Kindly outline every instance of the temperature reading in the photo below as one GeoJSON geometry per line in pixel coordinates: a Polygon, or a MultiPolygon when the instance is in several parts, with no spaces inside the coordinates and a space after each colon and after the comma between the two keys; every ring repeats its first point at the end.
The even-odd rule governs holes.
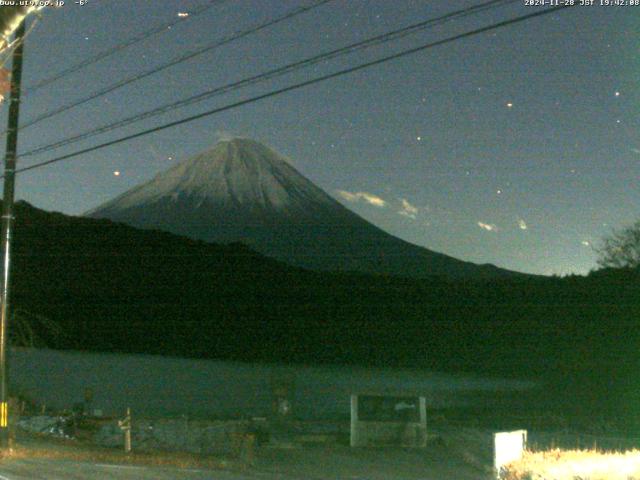
{"type": "Polygon", "coordinates": [[[76,3],[75,4],[82,6],[86,5],[87,4],[89,0],[78,0],[74,2],[76,3]]]}

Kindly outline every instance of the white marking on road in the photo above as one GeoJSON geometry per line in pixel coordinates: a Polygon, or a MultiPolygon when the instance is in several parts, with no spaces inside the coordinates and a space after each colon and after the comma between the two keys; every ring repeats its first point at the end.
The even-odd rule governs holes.
{"type": "Polygon", "coordinates": [[[145,469],[148,467],[140,466],[130,466],[126,465],[106,464],[95,464],[96,467],[110,468],[129,469],[135,469],[139,470],[141,469],[145,469]]]}
{"type": "MultiPolygon", "coordinates": [[[[94,464],[94,466],[98,467],[107,468],[128,469],[147,470],[145,469],[166,470],[172,470],[174,469],[154,466],[131,466],[127,465],[107,464],[94,464]]],[[[212,470],[195,469],[191,468],[182,468],[176,467],[175,470],[180,470],[181,472],[200,473],[208,473],[212,470]]],[[[11,480],[3,478],[0,474],[0,480],[11,480]]]]}

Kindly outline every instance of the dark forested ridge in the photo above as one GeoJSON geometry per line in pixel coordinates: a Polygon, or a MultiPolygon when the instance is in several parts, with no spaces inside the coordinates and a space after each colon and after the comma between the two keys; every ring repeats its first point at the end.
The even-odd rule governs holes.
{"type": "Polygon", "coordinates": [[[47,339],[55,348],[163,354],[204,358],[315,363],[354,363],[370,365],[405,365],[451,372],[466,372],[536,378],[555,377],[577,387],[588,385],[591,391],[620,391],[619,399],[635,393],[632,379],[639,376],[640,273],[636,270],[602,270],[585,277],[552,278],[534,277],[471,281],[455,281],[437,278],[414,280],[385,276],[319,273],[290,267],[262,256],[239,244],[224,246],[195,241],[156,231],[145,231],[104,220],[73,217],[41,211],[22,202],[18,204],[13,269],[13,304],[21,309],[50,318],[62,326],[63,336],[47,339]]]}

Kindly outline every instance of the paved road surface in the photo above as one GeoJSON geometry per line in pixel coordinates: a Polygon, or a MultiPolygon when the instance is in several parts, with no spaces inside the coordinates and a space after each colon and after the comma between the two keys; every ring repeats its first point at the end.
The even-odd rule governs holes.
{"type": "Polygon", "coordinates": [[[447,479],[466,480],[486,480],[494,476],[459,468],[425,468],[420,472],[385,471],[381,472],[371,467],[366,471],[336,472],[329,464],[303,472],[292,470],[285,472],[279,469],[267,471],[234,472],[222,470],[211,470],[184,468],[135,466],[82,462],[67,460],[23,459],[19,460],[7,460],[0,462],[0,480],[326,480],[443,480],[447,479]]]}
{"type": "Polygon", "coordinates": [[[38,459],[28,460],[23,459],[3,461],[0,465],[0,480],[141,480],[252,480],[284,478],[259,474],[246,474],[230,472],[221,470],[181,469],[174,468],[133,466],[80,462],[65,460],[52,460],[38,459]]]}
{"type": "Polygon", "coordinates": [[[472,430],[468,432],[463,431],[443,436],[442,441],[430,445],[425,449],[374,448],[368,449],[355,449],[340,445],[324,445],[301,448],[263,448],[258,451],[255,468],[246,471],[214,470],[191,468],[121,465],[95,461],[34,458],[6,459],[0,462],[0,480],[211,480],[449,480],[487,480],[495,477],[486,467],[491,464],[491,448],[484,432],[472,430]]]}

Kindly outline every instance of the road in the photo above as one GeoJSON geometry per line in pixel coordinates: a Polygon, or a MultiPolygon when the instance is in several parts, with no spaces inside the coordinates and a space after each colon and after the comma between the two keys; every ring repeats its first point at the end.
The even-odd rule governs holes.
{"type": "MultiPolygon", "coordinates": [[[[4,460],[0,465],[0,480],[93,480],[97,479],[118,480],[237,480],[284,479],[284,477],[267,475],[256,473],[247,474],[218,470],[209,470],[185,468],[136,466],[99,463],[82,462],[66,460],[32,459],[20,459],[18,460],[4,460]]],[[[295,480],[291,476],[288,480],[295,480]]]]}
{"type": "Polygon", "coordinates": [[[412,469],[400,468],[396,465],[390,465],[391,468],[376,468],[380,465],[362,464],[356,469],[348,468],[344,469],[327,463],[300,465],[293,468],[273,468],[266,470],[252,470],[245,472],[237,472],[225,470],[212,470],[192,468],[123,465],[67,460],[35,459],[11,459],[0,462],[0,480],[179,480],[322,480],[326,479],[347,480],[440,480],[452,478],[459,480],[487,480],[495,477],[474,469],[463,468],[459,465],[444,467],[436,464],[428,467],[424,465],[414,465],[412,469]]]}
{"type": "Polygon", "coordinates": [[[0,480],[248,480],[441,480],[445,479],[466,480],[487,480],[495,477],[491,469],[492,453],[486,432],[471,430],[445,434],[439,441],[431,443],[426,449],[374,448],[353,449],[348,446],[336,444],[309,445],[304,447],[263,447],[257,451],[254,466],[241,471],[239,465],[213,469],[206,467],[180,468],[172,466],[152,466],[127,463],[118,464],[116,460],[97,460],[100,456],[91,456],[80,448],[76,452],[68,446],[31,441],[31,448],[26,448],[17,456],[0,460],[0,480]],[[42,456],[43,452],[67,455],[57,458],[42,456]]]}

